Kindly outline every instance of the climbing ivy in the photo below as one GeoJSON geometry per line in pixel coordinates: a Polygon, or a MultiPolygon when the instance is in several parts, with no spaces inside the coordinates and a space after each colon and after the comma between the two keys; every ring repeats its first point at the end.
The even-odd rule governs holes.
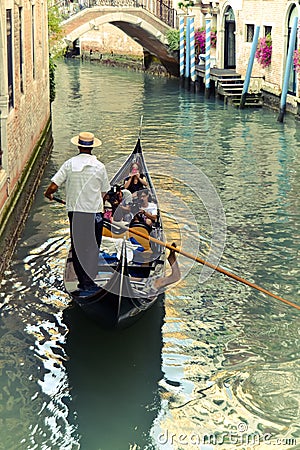
{"type": "MultiPolygon", "coordinates": [[[[48,0],[48,32],[49,42],[54,41],[59,39],[61,35],[61,27],[62,17],[60,13],[59,9],[57,5],[52,5],[50,0],[48,0]]],[[[49,75],[50,97],[50,102],[53,102],[55,98],[55,73],[56,65],[54,61],[54,58],[50,53],[49,58],[49,75]]]]}
{"type": "Polygon", "coordinates": [[[62,17],[60,12],[58,6],[54,4],[53,6],[51,0],[48,0],[48,31],[49,39],[54,40],[54,39],[58,39],[60,36],[62,31],[61,27],[62,17]]]}
{"type": "Polygon", "coordinates": [[[49,75],[50,93],[50,101],[51,103],[54,101],[56,93],[55,77],[55,73],[56,65],[53,58],[50,53],[49,58],[49,75]]]}

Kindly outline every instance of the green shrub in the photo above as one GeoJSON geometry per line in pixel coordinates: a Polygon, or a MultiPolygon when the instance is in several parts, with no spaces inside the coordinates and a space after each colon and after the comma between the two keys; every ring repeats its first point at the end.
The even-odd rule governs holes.
{"type": "Polygon", "coordinates": [[[171,29],[170,31],[169,29],[166,35],[168,42],[169,48],[174,51],[178,50],[179,48],[180,34],[179,30],[175,29],[171,29]]]}

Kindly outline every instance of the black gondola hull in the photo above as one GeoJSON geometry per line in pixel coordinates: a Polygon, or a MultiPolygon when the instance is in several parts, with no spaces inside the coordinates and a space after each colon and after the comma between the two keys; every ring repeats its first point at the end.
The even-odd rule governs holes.
{"type": "Polygon", "coordinates": [[[149,300],[138,298],[131,298],[123,296],[120,298],[115,294],[109,292],[104,289],[100,289],[99,291],[89,296],[82,296],[71,293],[73,299],[90,319],[97,322],[100,326],[107,329],[124,328],[132,325],[145,314],[148,309],[152,307],[157,300],[158,296],[149,300]],[[119,313],[119,305],[121,302],[121,310],[119,313]]]}

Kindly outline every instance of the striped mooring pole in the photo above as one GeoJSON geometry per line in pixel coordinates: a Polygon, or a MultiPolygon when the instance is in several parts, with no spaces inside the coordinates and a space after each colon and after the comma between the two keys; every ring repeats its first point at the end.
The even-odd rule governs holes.
{"type": "Polygon", "coordinates": [[[194,16],[190,16],[190,74],[191,82],[194,84],[196,80],[195,58],[195,39],[194,20],[194,16]]]}
{"type": "Polygon", "coordinates": [[[210,61],[211,41],[211,21],[212,17],[211,14],[206,14],[205,18],[206,26],[206,42],[205,63],[205,96],[207,99],[210,95],[210,61]]]}
{"type": "Polygon", "coordinates": [[[186,46],[185,65],[185,78],[187,83],[189,82],[190,72],[190,18],[191,17],[187,16],[186,21],[186,46]]]}
{"type": "Polygon", "coordinates": [[[184,75],[184,14],[180,14],[179,17],[179,26],[180,38],[179,57],[179,61],[180,75],[181,79],[184,75]]]}

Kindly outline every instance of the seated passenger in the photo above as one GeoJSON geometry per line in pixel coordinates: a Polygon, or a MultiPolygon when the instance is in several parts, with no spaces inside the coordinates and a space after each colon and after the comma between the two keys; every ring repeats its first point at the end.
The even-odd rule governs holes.
{"type": "Polygon", "coordinates": [[[140,165],[136,162],[135,162],[131,164],[129,176],[125,178],[124,183],[124,189],[128,189],[135,196],[136,196],[136,192],[143,188],[147,187],[147,183],[145,175],[141,173],[140,165]]]}
{"type": "Polygon", "coordinates": [[[143,223],[148,226],[149,230],[151,230],[153,225],[157,219],[157,206],[154,202],[149,202],[149,199],[150,193],[148,189],[144,189],[138,193],[138,196],[140,200],[140,208],[138,213],[134,216],[133,223],[135,222],[143,223]]]}
{"type": "Polygon", "coordinates": [[[113,219],[116,221],[121,221],[130,222],[133,217],[133,215],[131,211],[132,201],[132,195],[130,191],[126,189],[121,189],[118,193],[118,199],[119,203],[117,207],[114,212],[113,219]]]}
{"type": "Polygon", "coordinates": [[[130,222],[133,216],[131,212],[132,199],[132,195],[129,191],[125,189],[121,189],[120,185],[114,185],[106,195],[105,194],[104,201],[105,209],[104,218],[107,218],[110,222],[115,221],[123,221],[130,222]]]}

